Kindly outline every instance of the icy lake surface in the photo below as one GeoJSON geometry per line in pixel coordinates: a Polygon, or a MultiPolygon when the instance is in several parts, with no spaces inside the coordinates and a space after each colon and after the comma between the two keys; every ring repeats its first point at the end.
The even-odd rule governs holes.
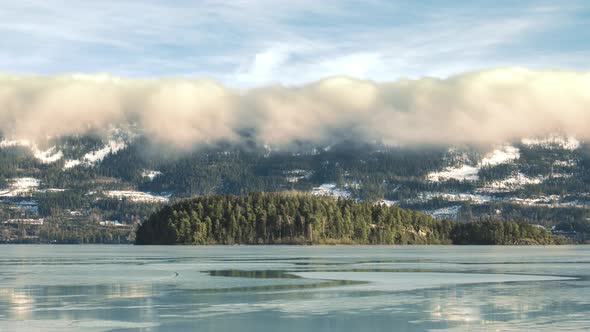
{"type": "Polygon", "coordinates": [[[0,331],[466,331],[590,331],[590,246],[512,247],[472,246],[409,246],[405,247],[367,246],[257,246],[208,247],[65,246],[0,245],[0,331]]]}

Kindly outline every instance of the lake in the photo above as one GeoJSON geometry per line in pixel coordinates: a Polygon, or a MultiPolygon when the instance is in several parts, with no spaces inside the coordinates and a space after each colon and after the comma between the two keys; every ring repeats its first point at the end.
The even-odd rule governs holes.
{"type": "Polygon", "coordinates": [[[590,246],[505,247],[501,246],[210,246],[206,247],[106,246],[79,245],[66,246],[2,245],[0,249],[0,331],[329,331],[523,331],[590,330],[590,246]]]}

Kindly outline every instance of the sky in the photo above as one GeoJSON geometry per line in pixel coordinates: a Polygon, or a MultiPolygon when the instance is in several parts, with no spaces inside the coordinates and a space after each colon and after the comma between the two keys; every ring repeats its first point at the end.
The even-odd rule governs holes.
{"type": "Polygon", "coordinates": [[[332,76],[345,76],[381,82],[429,76],[444,78],[461,73],[489,68],[517,66],[537,70],[589,71],[590,64],[590,0],[557,1],[416,1],[366,0],[362,1],[260,0],[214,1],[156,0],[0,0],[0,73],[53,75],[70,73],[103,74],[132,78],[181,77],[194,79],[209,78],[229,87],[250,88],[275,84],[300,85],[332,76]]]}

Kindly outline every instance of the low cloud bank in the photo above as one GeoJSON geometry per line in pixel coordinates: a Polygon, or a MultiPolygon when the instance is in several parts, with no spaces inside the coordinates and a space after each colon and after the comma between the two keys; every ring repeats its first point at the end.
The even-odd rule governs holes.
{"type": "Polygon", "coordinates": [[[8,138],[33,140],[51,136],[103,132],[114,126],[133,124],[157,143],[180,148],[187,148],[218,141],[240,142],[246,135],[260,144],[287,145],[297,142],[325,143],[346,139],[354,139],[391,144],[493,144],[521,138],[558,132],[584,139],[590,137],[590,72],[552,71],[536,71],[519,68],[502,68],[467,73],[444,79],[427,78],[380,83],[344,77],[332,77],[305,85],[292,87],[276,85],[243,91],[227,88],[213,81],[165,78],[144,80],[125,79],[106,75],[21,76],[17,75],[0,75],[0,131],[8,138]]]}

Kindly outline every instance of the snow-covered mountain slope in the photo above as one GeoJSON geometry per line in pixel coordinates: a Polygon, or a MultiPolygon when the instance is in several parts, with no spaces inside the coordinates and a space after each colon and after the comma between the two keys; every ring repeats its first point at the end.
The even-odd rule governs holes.
{"type": "Polygon", "coordinates": [[[114,153],[121,150],[126,147],[126,143],[123,141],[109,140],[103,147],[97,150],[94,150],[87,153],[79,159],[70,159],[65,161],[64,165],[64,169],[69,169],[80,165],[85,166],[92,166],[98,163],[104,159],[108,155],[114,153]]]}
{"type": "Polygon", "coordinates": [[[501,164],[510,162],[516,160],[520,158],[520,150],[516,147],[510,145],[506,145],[498,149],[493,150],[492,152],[488,154],[480,161],[479,166],[493,166],[501,164]]]}
{"type": "Polygon", "coordinates": [[[88,166],[93,166],[99,163],[110,154],[113,154],[123,149],[137,138],[138,134],[134,128],[119,128],[111,127],[104,136],[79,136],[57,137],[46,137],[41,143],[25,139],[11,139],[0,135],[0,149],[13,148],[20,148],[30,153],[30,155],[43,164],[52,164],[62,160],[64,164],[63,169],[66,170],[79,165],[88,166]],[[93,143],[91,148],[76,144],[76,139],[88,139],[99,144],[93,143]],[[73,138],[75,143],[72,143],[67,141],[73,138]],[[83,151],[81,155],[79,151],[83,151]]]}
{"type": "Polygon", "coordinates": [[[126,199],[133,202],[156,203],[163,203],[169,201],[169,196],[156,195],[151,193],[137,191],[131,190],[111,190],[104,193],[107,197],[114,198],[120,200],[126,199]]]}
{"type": "Polygon", "coordinates": [[[569,136],[565,136],[554,134],[547,137],[533,138],[522,138],[521,143],[527,146],[536,147],[541,147],[551,149],[559,149],[574,150],[580,147],[580,142],[575,137],[569,136]]]}
{"type": "Polygon", "coordinates": [[[530,177],[520,172],[516,172],[516,173],[509,176],[500,180],[496,180],[485,184],[484,186],[477,189],[478,192],[496,193],[505,192],[510,192],[521,188],[526,185],[535,184],[539,184],[543,182],[546,178],[541,176],[534,177],[530,177]]]}
{"type": "MultiPolygon", "coordinates": [[[[95,212],[106,216],[123,214],[108,210],[138,203],[163,204],[174,199],[207,194],[241,194],[252,191],[299,191],[311,194],[371,201],[389,205],[399,205],[424,211],[438,218],[460,217],[469,215],[517,218],[520,212],[514,212],[514,206],[529,209],[585,209],[590,200],[590,162],[587,144],[570,137],[527,138],[485,149],[480,147],[393,147],[376,144],[356,145],[352,143],[313,148],[306,145],[300,150],[257,147],[208,146],[190,151],[164,151],[149,148],[148,139],[130,139],[131,135],[114,131],[105,137],[54,138],[43,144],[3,139],[0,143],[0,204],[16,207],[20,204],[38,204],[42,213],[47,213],[43,203],[71,205],[73,201],[83,207],[53,209],[57,211],[75,210],[85,217],[95,212]],[[473,211],[466,213],[466,206],[474,206],[473,211]],[[78,203],[76,195],[82,196],[78,203]]],[[[539,218],[546,218],[546,214],[527,212],[539,218]]],[[[583,218],[585,211],[575,218],[583,218]]]]}
{"type": "Polygon", "coordinates": [[[28,149],[34,157],[43,163],[53,163],[63,158],[63,152],[59,150],[54,146],[44,150],[39,149],[35,143],[27,140],[5,140],[0,141],[0,148],[13,147],[20,147],[28,149]]]}
{"type": "Polygon", "coordinates": [[[40,180],[35,178],[29,177],[20,177],[18,178],[13,178],[9,180],[9,187],[5,189],[0,189],[0,197],[13,197],[26,196],[30,195],[37,190],[40,184],[40,180]]]}
{"type": "Polygon", "coordinates": [[[520,158],[520,152],[518,148],[510,145],[505,145],[488,153],[475,165],[469,165],[462,162],[454,166],[451,166],[441,170],[431,172],[427,176],[427,180],[435,182],[450,180],[467,181],[477,181],[479,178],[478,174],[481,168],[484,167],[495,166],[501,164],[511,162],[520,158]]]}

